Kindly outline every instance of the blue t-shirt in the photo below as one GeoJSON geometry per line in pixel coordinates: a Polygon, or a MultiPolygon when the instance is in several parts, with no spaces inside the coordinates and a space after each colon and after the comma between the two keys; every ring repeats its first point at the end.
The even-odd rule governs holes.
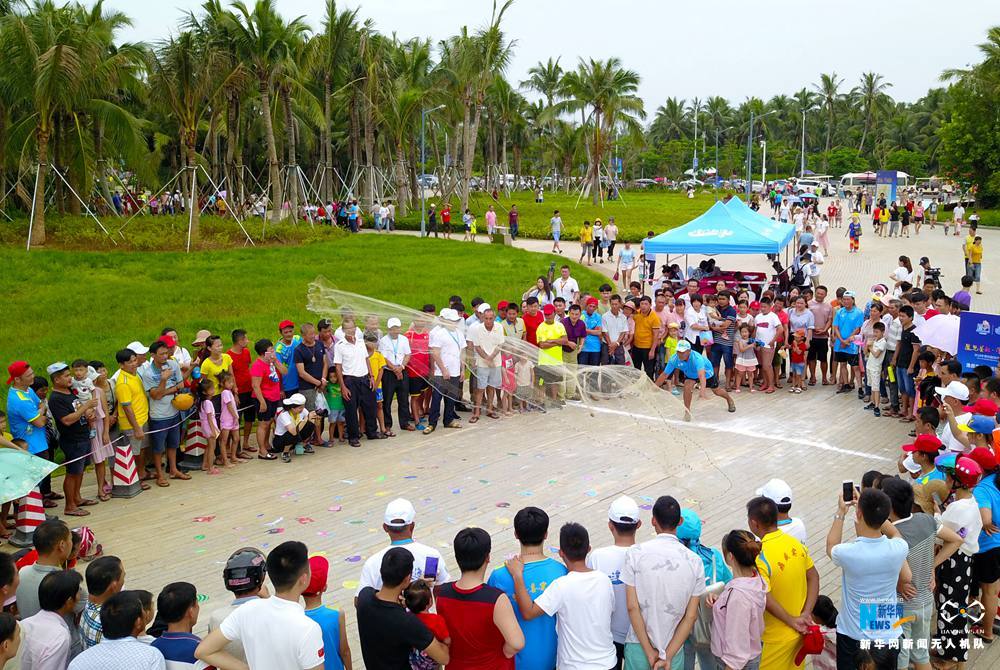
{"type": "Polygon", "coordinates": [[[305,610],[305,615],[317,623],[321,628],[324,647],[325,670],[343,670],[343,663],[339,656],[340,644],[339,611],[322,605],[316,608],[305,610]]]}
{"type": "MultiPolygon", "coordinates": [[[[525,647],[515,658],[515,670],[551,670],[556,667],[557,645],[556,621],[553,616],[543,615],[527,622],[521,616],[514,595],[514,583],[506,567],[500,567],[491,574],[487,584],[505,592],[513,605],[517,620],[524,634],[525,640],[525,647]]],[[[550,558],[541,561],[526,563],[524,567],[524,579],[526,588],[533,601],[537,598],[552,581],[568,573],[564,565],[550,558]]]]}
{"type": "Polygon", "coordinates": [[[896,586],[900,570],[907,557],[909,549],[907,542],[902,538],[873,538],[859,537],[855,541],[836,545],[831,552],[832,562],[842,569],[842,595],[840,611],[837,617],[837,632],[855,640],[894,640],[902,636],[902,627],[892,626],[902,615],[902,605],[896,592],[896,586]]]}
{"type": "Polygon", "coordinates": [[[672,355],[664,370],[664,374],[668,376],[675,370],[679,370],[688,378],[697,380],[699,371],[704,371],[706,380],[712,378],[714,375],[713,367],[705,356],[695,351],[691,350],[686,361],[681,360],[677,354],[672,355]]]}
{"type": "Polygon", "coordinates": [[[31,422],[39,416],[39,406],[40,400],[34,390],[29,387],[25,392],[12,387],[8,390],[7,407],[7,412],[10,431],[14,439],[21,439],[27,442],[29,454],[38,454],[48,449],[48,444],[45,427],[34,426],[31,422]]]}
{"type": "Polygon", "coordinates": [[[348,219],[355,219],[358,217],[359,209],[359,205],[352,204],[348,210],[348,219]]]}
{"type": "MultiPolygon", "coordinates": [[[[593,330],[602,326],[602,316],[596,310],[592,315],[585,312],[581,315],[581,320],[583,320],[588,330],[593,330]]],[[[599,352],[601,349],[601,341],[599,336],[587,334],[582,349],[583,352],[599,352]]]]}
{"type": "MultiPolygon", "coordinates": [[[[986,475],[972,491],[980,509],[991,509],[993,523],[997,525],[1000,520],[1000,491],[997,487],[997,474],[986,475]]],[[[1000,546],[1000,534],[989,535],[983,530],[979,536],[979,553],[984,553],[1000,546]]]]}
{"type": "Polygon", "coordinates": [[[150,645],[160,651],[171,668],[191,666],[189,667],[194,668],[198,666],[198,661],[195,657],[194,652],[201,640],[198,636],[188,633],[175,633],[165,632],[150,645]]]}
{"type": "MultiPolygon", "coordinates": [[[[833,326],[838,328],[841,337],[847,338],[853,331],[860,329],[864,321],[864,312],[856,306],[851,311],[844,307],[839,308],[833,320],[833,326]]],[[[859,350],[859,345],[849,340],[848,346],[842,346],[839,340],[834,340],[834,352],[843,352],[849,354],[857,354],[859,350]]]]}
{"type": "Polygon", "coordinates": [[[628,248],[630,249],[622,248],[619,252],[619,258],[622,265],[626,266],[630,266],[634,263],[635,257],[635,253],[634,249],[628,248]]]}
{"type": "Polygon", "coordinates": [[[276,358],[288,368],[282,379],[282,389],[289,393],[294,393],[298,391],[299,383],[298,371],[294,361],[294,352],[298,346],[302,341],[300,336],[294,334],[291,344],[286,345],[283,341],[279,341],[275,345],[276,358]]]}

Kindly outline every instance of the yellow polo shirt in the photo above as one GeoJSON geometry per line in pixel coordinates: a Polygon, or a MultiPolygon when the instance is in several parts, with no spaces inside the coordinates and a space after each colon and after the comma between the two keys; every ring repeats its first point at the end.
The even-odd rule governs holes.
{"type": "Polygon", "coordinates": [[[119,427],[122,431],[134,428],[129,422],[128,417],[124,410],[125,405],[130,405],[138,425],[143,426],[148,422],[149,412],[149,406],[147,397],[141,380],[137,375],[121,370],[116,382],[115,393],[118,404],[119,427]]]}
{"type": "MultiPolygon", "coordinates": [[[[801,612],[807,596],[806,572],[814,566],[813,562],[806,547],[793,537],[780,530],[776,530],[764,536],[762,543],[762,551],[757,560],[757,567],[768,586],[769,592],[785,610],[797,617],[801,612]]],[[[799,633],[766,611],[764,616],[765,628],[762,638],[764,642],[784,642],[801,637],[799,633]]]]}
{"type": "MultiPolygon", "coordinates": [[[[544,321],[537,327],[536,336],[538,342],[562,338],[567,336],[565,328],[561,322],[557,320],[550,324],[544,321]]],[[[560,365],[563,361],[563,350],[561,344],[556,346],[545,348],[539,348],[538,365],[560,365]]]]}

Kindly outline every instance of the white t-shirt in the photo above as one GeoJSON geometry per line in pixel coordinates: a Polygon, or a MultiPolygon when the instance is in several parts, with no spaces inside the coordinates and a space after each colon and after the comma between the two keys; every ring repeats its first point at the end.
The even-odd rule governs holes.
{"type": "Polygon", "coordinates": [[[825,256],[819,248],[810,251],[812,262],[816,264],[823,264],[825,261],[825,256]]]}
{"type": "Polygon", "coordinates": [[[402,547],[413,555],[414,561],[411,576],[414,581],[423,578],[428,557],[436,558],[438,562],[436,584],[440,585],[452,581],[446,567],[441,553],[434,548],[412,540],[387,546],[367,559],[363,566],[358,586],[355,595],[359,594],[363,588],[370,586],[378,591],[382,585],[380,570],[384,554],[393,547],[402,547]]]}
{"type": "Polygon", "coordinates": [[[628,319],[621,310],[616,317],[610,310],[602,316],[602,328],[611,342],[617,342],[621,334],[628,331],[628,319]]]}
{"type": "Polygon", "coordinates": [[[765,344],[765,346],[770,346],[777,334],[777,330],[781,324],[779,317],[772,311],[766,314],[760,313],[755,316],[755,337],[765,344]]]}
{"type": "Polygon", "coordinates": [[[587,566],[606,575],[610,581],[615,595],[615,606],[611,621],[611,631],[614,642],[624,644],[627,636],[631,630],[631,625],[627,609],[626,586],[620,579],[628,548],[613,545],[593,550],[587,558],[587,566]]]}
{"type": "MultiPolygon", "coordinates": [[[[238,598],[223,606],[212,611],[209,617],[208,628],[208,633],[219,628],[224,620],[237,608],[248,602],[259,599],[259,596],[248,596],[244,598],[238,598]]],[[[240,660],[246,661],[246,655],[241,641],[232,640],[226,646],[224,650],[240,660]]]]}
{"type": "Polygon", "coordinates": [[[450,330],[442,326],[435,326],[430,332],[428,343],[429,349],[439,348],[441,359],[445,367],[444,371],[440,370],[436,362],[431,358],[434,376],[443,376],[454,377],[459,375],[461,371],[461,356],[466,346],[466,339],[463,333],[456,330],[450,330]]]}
{"type": "Polygon", "coordinates": [[[361,337],[356,337],[353,344],[344,339],[337,341],[334,347],[334,364],[341,364],[343,377],[366,377],[369,373],[367,362],[368,354],[366,346],[361,337]]]}
{"type": "Polygon", "coordinates": [[[795,517],[791,517],[787,522],[781,521],[778,522],[778,529],[800,541],[804,546],[807,545],[807,538],[806,529],[803,521],[799,518],[795,517]]]}
{"type": "Polygon", "coordinates": [[[866,370],[878,371],[881,370],[882,365],[887,349],[887,340],[883,337],[876,340],[872,343],[871,349],[866,359],[866,370]]]}
{"type": "MultiPolygon", "coordinates": [[[[500,349],[505,340],[504,329],[495,322],[489,331],[483,323],[477,323],[468,330],[468,342],[483,349],[485,353],[492,354],[500,349]]],[[[496,356],[490,361],[482,357],[476,351],[475,361],[476,367],[489,368],[498,368],[501,364],[500,355],[496,356]]]]}
{"type": "Polygon", "coordinates": [[[253,669],[282,670],[305,670],[324,665],[324,649],[321,629],[317,623],[306,616],[302,604],[275,597],[250,601],[235,609],[222,623],[219,629],[228,640],[242,642],[249,666],[253,669]]]}
{"type": "MultiPolygon", "coordinates": [[[[338,327],[334,332],[334,343],[344,340],[344,332],[342,327],[338,327]]],[[[363,332],[360,327],[356,327],[355,332],[356,339],[363,340],[363,332]]]]}
{"type": "Polygon", "coordinates": [[[560,277],[553,282],[553,290],[557,296],[561,297],[567,302],[567,309],[574,301],[575,294],[579,292],[579,286],[576,280],[571,277],[564,279],[560,277]]]}
{"type": "Polygon", "coordinates": [[[960,204],[953,210],[953,219],[957,221],[964,219],[965,209],[960,204]]]}
{"type": "Polygon", "coordinates": [[[555,216],[550,219],[550,225],[552,233],[561,233],[562,223],[561,217],[555,216]]]}
{"type": "MultiPolygon", "coordinates": [[[[688,300],[688,305],[685,310],[684,321],[686,325],[684,337],[692,343],[698,342],[701,332],[709,332],[705,330],[695,330],[690,326],[697,325],[706,327],[709,326],[707,309],[703,304],[699,311],[695,311],[688,300]]],[[[660,322],[663,323],[663,318],[660,322]]]]}
{"type": "Polygon", "coordinates": [[[548,615],[556,617],[558,668],[562,670],[605,670],[615,665],[616,655],[610,625],[615,605],[615,596],[610,582],[603,572],[593,570],[589,572],[571,572],[552,581],[534,601],[548,615]]]}
{"type": "Polygon", "coordinates": [[[393,365],[402,365],[403,358],[411,354],[411,348],[408,340],[404,335],[400,334],[394,339],[388,334],[379,339],[378,350],[385,358],[385,360],[393,365]]]}
{"type": "MultiPolygon", "coordinates": [[[[958,454],[962,454],[967,450],[964,444],[955,437],[948,421],[941,421],[937,430],[937,434],[945,450],[958,454]]],[[[970,416],[969,412],[956,416],[956,422],[960,425],[966,424],[970,416]]]]}
{"type": "MultiPolygon", "coordinates": [[[[274,435],[276,436],[287,434],[289,427],[298,423],[297,418],[289,409],[283,409],[276,414],[274,435]]],[[[304,410],[298,414],[298,418],[303,418],[309,414],[304,410]]]]}
{"type": "Polygon", "coordinates": [[[964,540],[959,549],[964,555],[971,556],[977,553],[979,548],[978,540],[982,527],[982,520],[977,501],[973,496],[968,498],[955,500],[940,514],[934,515],[937,521],[962,536],[964,540]]]}

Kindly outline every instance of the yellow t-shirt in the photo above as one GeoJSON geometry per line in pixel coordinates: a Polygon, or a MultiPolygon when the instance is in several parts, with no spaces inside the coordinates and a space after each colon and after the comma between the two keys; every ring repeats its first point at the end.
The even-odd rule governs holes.
{"type": "MultiPolygon", "coordinates": [[[[806,572],[814,566],[807,548],[796,539],[780,530],[776,530],[764,536],[762,543],[762,551],[757,560],[757,567],[768,586],[769,592],[785,610],[794,616],[798,616],[805,602],[807,594],[806,572]]],[[[800,634],[766,611],[764,616],[765,628],[762,638],[764,642],[781,642],[799,638],[800,634]]]]}
{"type": "Polygon", "coordinates": [[[136,420],[141,427],[148,423],[149,411],[148,400],[141,380],[137,375],[128,373],[122,369],[118,377],[115,388],[115,394],[118,404],[119,427],[122,431],[134,428],[130,423],[124,409],[125,405],[130,405],[136,420]]]}
{"type": "Polygon", "coordinates": [[[233,362],[229,354],[222,354],[221,364],[217,364],[210,358],[206,358],[201,364],[200,368],[202,377],[207,378],[212,382],[213,392],[217,395],[221,390],[218,385],[218,376],[220,372],[231,370],[233,362]]]}
{"type": "Polygon", "coordinates": [[[654,311],[651,309],[647,315],[643,315],[641,311],[637,311],[633,317],[634,327],[634,335],[633,346],[640,348],[647,349],[651,347],[654,339],[654,333],[661,328],[661,323],[658,317],[654,311]]]}
{"type": "Polygon", "coordinates": [[[378,379],[379,372],[386,366],[387,362],[383,354],[376,350],[369,357],[369,361],[371,369],[372,378],[376,380],[378,379]]]}
{"type": "Polygon", "coordinates": [[[971,255],[971,250],[973,246],[974,241],[974,237],[970,234],[965,238],[963,248],[965,257],[968,259],[971,255]]]}
{"type": "MultiPolygon", "coordinates": [[[[536,341],[540,342],[562,338],[568,336],[565,328],[561,322],[557,321],[551,324],[544,321],[538,326],[536,333],[536,341]]],[[[563,359],[563,350],[561,344],[556,346],[539,349],[538,365],[558,365],[562,363],[563,359]]]]}
{"type": "Polygon", "coordinates": [[[969,258],[971,263],[978,264],[982,262],[983,248],[981,245],[977,245],[973,244],[970,248],[969,254],[969,258]]]}
{"type": "Polygon", "coordinates": [[[579,235],[581,243],[591,243],[593,240],[593,228],[585,226],[581,227],[579,235]]]}

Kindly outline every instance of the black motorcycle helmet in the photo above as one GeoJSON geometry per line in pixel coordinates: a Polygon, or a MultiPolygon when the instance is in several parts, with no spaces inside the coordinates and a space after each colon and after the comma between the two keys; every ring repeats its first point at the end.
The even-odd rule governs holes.
{"type": "Polygon", "coordinates": [[[237,550],[227,560],[223,573],[225,588],[229,591],[235,593],[243,593],[256,590],[262,585],[266,576],[266,558],[263,552],[253,547],[246,547],[237,550]]]}

